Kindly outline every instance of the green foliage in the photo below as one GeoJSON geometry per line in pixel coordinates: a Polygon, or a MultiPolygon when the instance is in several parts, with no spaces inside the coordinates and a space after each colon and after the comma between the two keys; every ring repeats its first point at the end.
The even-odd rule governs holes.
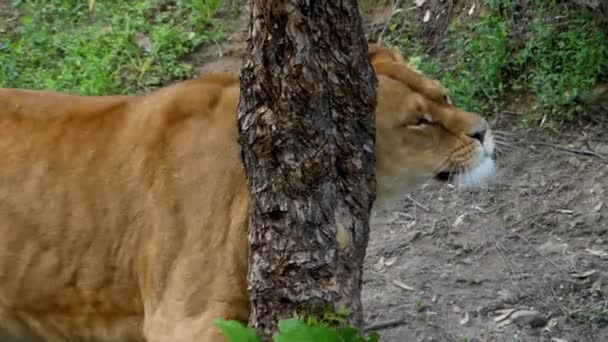
{"type": "Polygon", "coordinates": [[[202,44],[220,39],[223,34],[221,24],[214,16],[220,7],[220,0],[147,0],[127,1],[40,0],[36,1],[13,1],[20,17],[20,25],[0,38],[0,87],[16,87],[63,90],[83,94],[131,93],[156,87],[171,80],[190,77],[195,73],[192,67],[181,59],[202,44]]]}
{"type": "Polygon", "coordinates": [[[605,38],[599,30],[599,26],[594,26],[594,22],[587,17],[570,13],[571,17],[562,24],[556,24],[545,18],[536,18],[533,22],[533,36],[516,55],[516,64],[523,70],[519,81],[528,83],[536,97],[538,109],[545,113],[552,115],[561,115],[568,119],[572,119],[574,114],[580,112],[580,96],[597,82],[602,72],[608,70],[608,51],[605,38]],[[521,68],[527,64],[528,68],[521,68]]]}
{"type": "Polygon", "coordinates": [[[608,70],[608,43],[600,25],[589,12],[579,7],[553,6],[551,2],[537,0],[529,2],[525,12],[518,8],[516,1],[485,0],[484,14],[479,19],[465,22],[455,21],[449,26],[445,39],[447,49],[438,57],[429,57],[417,43],[411,30],[404,30],[393,22],[387,30],[389,36],[386,40],[400,47],[410,58],[411,63],[429,76],[437,78],[447,87],[455,103],[465,109],[481,113],[491,113],[501,106],[505,93],[529,93],[534,101],[530,120],[544,115],[559,122],[575,119],[584,111],[581,105],[584,97],[608,70]]]}
{"type": "MultiPolygon", "coordinates": [[[[293,318],[280,320],[278,323],[278,331],[273,334],[272,339],[273,342],[379,342],[379,335],[376,333],[372,333],[365,337],[360,334],[359,330],[349,325],[347,321],[350,312],[346,310],[332,312],[326,312],[320,318],[314,315],[310,315],[303,317],[295,314],[293,318]]],[[[262,341],[255,330],[237,321],[228,321],[220,319],[214,322],[223,332],[228,338],[230,342],[257,342],[262,341]]]]}
{"type": "Polygon", "coordinates": [[[273,342],[325,342],[376,342],[380,339],[376,333],[368,338],[361,337],[357,329],[347,325],[343,325],[333,328],[323,324],[309,324],[300,319],[292,318],[293,319],[281,320],[278,325],[279,331],[273,335],[273,342]]]}
{"type": "Polygon", "coordinates": [[[457,23],[449,28],[449,34],[453,37],[450,46],[456,53],[455,64],[449,69],[444,81],[449,89],[454,89],[453,96],[457,103],[470,110],[480,112],[487,111],[491,103],[504,94],[507,81],[504,77],[509,58],[509,41],[507,24],[499,17],[495,15],[489,15],[477,22],[466,24],[457,23]]]}
{"type": "Polygon", "coordinates": [[[294,312],[293,318],[305,321],[309,325],[337,326],[344,325],[348,325],[348,319],[352,313],[351,309],[345,308],[339,308],[335,310],[329,308],[324,311],[322,316],[312,315],[302,316],[294,312]]]}

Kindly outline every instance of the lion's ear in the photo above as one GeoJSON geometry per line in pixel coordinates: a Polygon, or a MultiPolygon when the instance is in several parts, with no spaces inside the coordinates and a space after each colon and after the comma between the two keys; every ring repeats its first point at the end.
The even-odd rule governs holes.
{"type": "Polygon", "coordinates": [[[403,56],[397,52],[388,48],[383,45],[376,43],[368,43],[368,55],[372,64],[380,63],[381,62],[385,62],[406,63],[406,62],[403,56]]]}

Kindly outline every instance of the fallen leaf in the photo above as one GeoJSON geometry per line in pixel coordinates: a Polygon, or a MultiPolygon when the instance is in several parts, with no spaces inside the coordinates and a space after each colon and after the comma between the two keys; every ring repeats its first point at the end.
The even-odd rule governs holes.
{"type": "Polygon", "coordinates": [[[458,322],[462,325],[464,325],[468,323],[469,321],[469,315],[466,311],[464,314],[464,317],[458,322]]]}
{"type": "Polygon", "coordinates": [[[374,264],[373,268],[374,270],[379,272],[380,271],[384,268],[384,257],[380,257],[380,259],[374,264]]]}
{"type": "Polygon", "coordinates": [[[499,322],[504,320],[508,318],[515,310],[516,309],[501,309],[494,312],[499,314],[501,314],[500,315],[494,318],[494,322],[499,322]]]}
{"type": "Polygon", "coordinates": [[[572,276],[576,278],[586,278],[598,272],[596,271],[598,270],[592,270],[581,273],[573,273],[572,276]]]}
{"type": "Polygon", "coordinates": [[[573,210],[563,209],[557,209],[556,212],[564,214],[573,214],[574,212],[573,210]]]}
{"type": "Polygon", "coordinates": [[[415,0],[415,4],[417,7],[421,7],[426,1],[427,0],[415,0]]]}
{"type": "Polygon", "coordinates": [[[392,282],[395,286],[404,290],[409,291],[416,291],[416,289],[412,287],[407,285],[396,279],[395,278],[392,282]]]}
{"type": "Polygon", "coordinates": [[[556,327],[558,323],[556,319],[555,318],[551,318],[549,321],[549,322],[545,328],[544,327],[543,331],[549,332],[553,331],[551,330],[556,327]]]}
{"type": "Polygon", "coordinates": [[[391,266],[396,262],[397,258],[398,257],[392,257],[390,258],[389,258],[384,261],[384,265],[389,266],[391,266]]]}
{"type": "Polygon", "coordinates": [[[593,209],[595,212],[599,212],[602,208],[604,203],[603,202],[599,202],[593,209]]]}
{"type": "Polygon", "coordinates": [[[464,221],[466,214],[460,214],[462,215],[458,216],[452,225],[453,227],[457,227],[461,225],[464,221]]]}
{"type": "Polygon", "coordinates": [[[468,15],[471,16],[474,12],[476,6],[477,5],[473,4],[468,12],[468,15]]]}
{"type": "Polygon", "coordinates": [[[429,10],[427,10],[423,18],[423,22],[425,23],[429,21],[431,16],[431,14],[429,10]]]}

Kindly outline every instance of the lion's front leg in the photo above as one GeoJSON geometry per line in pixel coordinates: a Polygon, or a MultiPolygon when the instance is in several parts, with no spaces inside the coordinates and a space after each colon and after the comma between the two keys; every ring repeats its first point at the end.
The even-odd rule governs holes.
{"type": "Polygon", "coordinates": [[[234,306],[221,305],[211,305],[200,316],[194,317],[185,317],[182,315],[168,315],[166,310],[161,309],[156,312],[146,316],[144,323],[144,336],[148,342],[171,342],[169,341],[184,342],[196,341],[205,342],[228,342],[228,340],[218,327],[212,323],[216,318],[235,319],[246,323],[245,312],[237,313],[234,306]]]}
{"type": "Polygon", "coordinates": [[[248,250],[247,238],[248,216],[248,201],[244,177],[240,177],[239,193],[231,193],[228,185],[222,186],[215,184],[211,187],[192,187],[191,182],[169,184],[185,179],[177,177],[162,183],[174,191],[165,193],[161,192],[152,197],[149,212],[152,219],[140,248],[137,269],[144,310],[143,334],[149,342],[227,342],[213,321],[219,318],[230,319],[247,322],[249,315],[249,300],[247,290],[248,250]],[[193,188],[193,194],[184,195],[193,188]],[[172,198],[181,199],[171,203],[172,198]],[[198,196],[205,192],[205,198],[198,196]]]}
{"type": "Polygon", "coordinates": [[[142,296],[144,300],[144,314],[143,333],[148,342],[227,342],[220,329],[213,324],[214,320],[221,318],[229,320],[236,320],[246,323],[249,315],[249,302],[246,286],[246,259],[241,254],[237,259],[231,253],[219,254],[210,254],[193,250],[189,252],[183,249],[171,262],[158,260],[158,256],[167,257],[168,253],[156,253],[149,256],[151,262],[145,267],[147,271],[142,276],[141,282],[142,296]]]}

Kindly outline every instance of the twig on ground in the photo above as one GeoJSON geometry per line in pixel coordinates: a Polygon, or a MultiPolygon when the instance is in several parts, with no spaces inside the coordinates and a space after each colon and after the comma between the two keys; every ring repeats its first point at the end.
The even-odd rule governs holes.
{"type": "Polygon", "coordinates": [[[594,152],[595,152],[593,148],[592,148],[588,139],[584,139],[586,140],[583,140],[583,142],[589,151],[594,152]]]}
{"type": "MultiPolygon", "coordinates": [[[[516,231],[511,231],[510,234],[514,235],[526,243],[538,254],[545,259],[552,265],[562,273],[567,274],[562,268],[553,261],[546,256],[541,252],[525,237],[516,231]]],[[[557,211],[556,209],[551,209],[540,212],[536,212],[526,216],[519,220],[505,227],[502,229],[507,230],[513,228],[521,223],[526,221],[532,218],[545,215],[549,213],[557,211]]]]}
{"type": "Polygon", "coordinates": [[[368,326],[364,327],[364,331],[367,332],[380,330],[396,326],[402,325],[407,323],[407,319],[405,318],[399,318],[397,319],[393,319],[385,321],[374,323],[368,326]]]}
{"type": "Polygon", "coordinates": [[[512,230],[511,234],[512,234],[520,239],[530,246],[536,253],[542,257],[552,265],[559,271],[565,274],[568,274],[562,267],[558,265],[552,260],[546,256],[541,252],[525,237],[519,233],[512,230]]]}
{"type": "Polygon", "coordinates": [[[430,208],[420,203],[414,199],[409,195],[407,195],[407,198],[415,205],[423,209],[424,211],[429,212],[430,212],[430,208]]]}

